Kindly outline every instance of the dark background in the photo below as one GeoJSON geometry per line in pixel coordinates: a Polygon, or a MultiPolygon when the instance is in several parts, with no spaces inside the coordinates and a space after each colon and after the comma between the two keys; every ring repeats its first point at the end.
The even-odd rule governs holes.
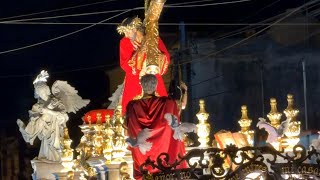
{"type": "MultiPolygon", "coordinates": [[[[77,89],[82,97],[90,99],[91,103],[86,109],[102,107],[110,93],[108,91],[108,81],[104,71],[114,67],[118,66],[118,43],[121,37],[116,33],[116,25],[98,25],[89,29],[67,37],[37,46],[24,49],[0,55],[0,82],[1,86],[0,97],[2,101],[0,106],[1,112],[0,124],[1,130],[7,129],[9,133],[14,133],[17,129],[15,122],[17,118],[28,119],[27,111],[35,101],[33,97],[33,87],[32,82],[41,69],[46,69],[51,76],[48,85],[59,79],[67,81],[77,89]]],[[[182,21],[189,23],[220,23],[257,22],[285,11],[286,9],[296,7],[308,1],[290,0],[275,1],[271,0],[252,0],[252,1],[226,5],[186,8],[164,8],[161,18],[159,23],[178,23],[182,21]]],[[[22,24],[0,24],[0,52],[21,47],[44,41],[79,29],[89,25],[56,25],[22,24]]],[[[84,0],[70,1],[57,0],[51,1],[27,1],[5,0],[0,2],[0,17],[2,18],[56,9],[90,3],[99,1],[84,0]]],[[[20,19],[82,13],[131,8],[142,6],[144,2],[140,0],[118,0],[85,7],[19,18],[20,19]]],[[[118,13],[106,14],[32,21],[36,22],[88,22],[95,23],[118,13]]],[[[187,26],[187,31],[205,31],[213,34],[217,32],[228,32],[240,27],[220,26],[187,26]]],[[[109,21],[118,23],[127,16],[139,15],[143,19],[143,10],[138,10],[120,16],[109,21]]],[[[179,26],[160,26],[160,33],[177,32],[179,26]]],[[[185,2],[181,0],[177,1],[169,0],[165,4],[185,2]]],[[[221,2],[225,1],[209,1],[203,3],[221,2]]],[[[78,118],[70,121],[80,121],[78,118]]]]}
{"type": "MultiPolygon", "coordinates": [[[[56,80],[66,80],[79,91],[81,97],[92,100],[90,104],[75,115],[71,113],[68,125],[71,137],[74,141],[73,146],[77,145],[80,137],[80,131],[77,125],[83,124],[81,118],[86,111],[104,107],[110,94],[109,89],[109,81],[105,72],[119,66],[119,41],[121,37],[116,31],[116,25],[98,25],[76,34],[37,46],[3,54],[1,52],[30,45],[48,40],[80,29],[90,25],[52,24],[29,24],[23,23],[17,24],[3,23],[3,18],[20,15],[68,7],[101,1],[84,0],[70,1],[61,0],[43,1],[28,0],[30,1],[2,0],[0,4],[0,84],[1,88],[0,95],[1,102],[0,107],[0,132],[6,137],[15,137],[19,139],[20,148],[26,148],[16,124],[16,119],[20,118],[27,123],[28,117],[28,111],[36,101],[33,96],[33,80],[42,69],[48,70],[50,76],[48,84],[51,85],[56,80]]],[[[186,23],[255,23],[284,12],[288,9],[297,7],[310,1],[294,0],[254,0],[246,2],[232,4],[213,6],[185,8],[164,8],[159,23],[178,23],[182,21],[186,23]]],[[[144,0],[117,0],[110,2],[102,3],[95,5],[25,17],[15,18],[20,19],[63,15],[132,8],[143,6],[144,0]]],[[[31,21],[28,22],[83,23],[95,23],[117,14],[116,13],[31,21]]],[[[186,26],[187,32],[202,32],[213,38],[217,34],[227,34],[244,26],[200,26],[186,26]]],[[[143,18],[143,10],[136,10],[122,15],[106,22],[119,23],[126,17],[138,15],[143,18]]],[[[178,33],[180,27],[160,25],[160,34],[171,33],[178,33]]],[[[183,0],[168,0],[165,4],[192,2],[183,0]]],[[[31,158],[37,155],[38,147],[28,152],[31,158]]],[[[225,2],[221,0],[202,2],[202,3],[225,2]]],[[[225,73],[232,72],[232,67],[230,70],[226,69],[225,73]]],[[[236,123],[229,126],[239,127],[236,123]]]]}

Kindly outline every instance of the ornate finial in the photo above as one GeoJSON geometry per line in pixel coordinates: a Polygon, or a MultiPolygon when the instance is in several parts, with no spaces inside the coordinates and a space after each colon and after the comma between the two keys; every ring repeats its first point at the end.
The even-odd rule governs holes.
{"type": "Polygon", "coordinates": [[[203,99],[202,98],[199,102],[200,109],[198,113],[196,115],[199,121],[199,122],[197,125],[197,133],[199,137],[198,140],[200,143],[199,147],[208,147],[208,143],[210,139],[209,140],[210,130],[211,128],[209,123],[207,123],[207,118],[208,120],[209,115],[205,110],[205,103],[203,99]]]}
{"type": "Polygon", "coordinates": [[[101,113],[98,113],[96,114],[97,120],[96,124],[102,124],[102,118],[101,113]]]}
{"type": "Polygon", "coordinates": [[[251,125],[252,121],[252,120],[248,118],[247,111],[247,107],[248,106],[245,105],[241,106],[241,111],[242,115],[240,120],[238,122],[240,125],[242,133],[243,132],[244,132],[248,131],[251,125]]]}
{"type": "Polygon", "coordinates": [[[105,117],[105,129],[110,128],[111,128],[111,118],[109,114],[106,114],[105,117]]]}
{"type": "Polygon", "coordinates": [[[196,117],[200,120],[198,121],[206,121],[208,119],[209,115],[206,111],[205,108],[205,103],[203,99],[200,99],[199,102],[200,109],[196,116],[198,116],[196,117]]]}
{"type": "Polygon", "coordinates": [[[296,116],[298,115],[299,111],[299,110],[294,108],[294,102],[293,95],[289,94],[287,96],[288,105],[284,112],[287,118],[286,123],[286,125],[283,131],[284,131],[285,137],[284,136],[281,140],[281,145],[285,152],[286,151],[292,151],[294,146],[300,141],[299,134],[300,136],[300,128],[301,122],[296,120],[296,116]]]}
{"type": "Polygon", "coordinates": [[[254,131],[252,130],[250,130],[250,128],[252,121],[250,118],[249,120],[247,107],[248,106],[244,105],[242,106],[241,107],[241,111],[242,115],[240,120],[237,122],[239,123],[241,128],[240,133],[244,134],[247,138],[248,143],[252,146],[253,146],[253,139],[254,131]]]}
{"type": "Polygon", "coordinates": [[[272,126],[276,128],[278,128],[280,126],[280,122],[282,114],[277,111],[277,103],[275,98],[270,98],[270,103],[271,109],[269,113],[267,114],[267,118],[268,117],[270,121],[272,126]]]}
{"type": "Polygon", "coordinates": [[[299,110],[294,108],[294,102],[293,95],[289,94],[287,96],[288,105],[286,109],[285,108],[284,112],[288,120],[289,119],[291,121],[296,121],[296,116],[298,115],[299,111],[299,110]]]}
{"type": "Polygon", "coordinates": [[[91,122],[91,116],[88,116],[89,127],[91,127],[92,123],[91,125],[92,120],[91,122]]]}

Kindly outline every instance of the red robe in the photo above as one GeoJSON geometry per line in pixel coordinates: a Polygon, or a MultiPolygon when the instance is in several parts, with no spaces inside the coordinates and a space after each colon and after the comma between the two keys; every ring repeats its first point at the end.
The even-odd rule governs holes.
{"type": "MultiPolygon", "coordinates": [[[[167,97],[157,97],[153,96],[153,97],[146,99],[134,100],[130,102],[127,107],[127,116],[126,123],[128,130],[128,135],[132,138],[136,138],[138,134],[142,129],[147,128],[151,129],[151,137],[147,141],[152,143],[151,149],[144,154],[141,153],[138,147],[129,148],[132,152],[134,172],[134,179],[141,179],[142,175],[139,168],[146,160],[149,155],[151,160],[156,160],[159,154],[164,152],[169,154],[170,158],[169,163],[173,163],[178,157],[178,154],[185,155],[185,149],[183,141],[175,140],[173,137],[173,131],[164,117],[165,113],[169,113],[178,117],[178,108],[175,100],[171,99],[167,97]]],[[[186,168],[186,163],[182,163],[179,168],[186,168]]],[[[157,170],[151,169],[150,170],[151,173],[157,172],[157,170]]]]}
{"type": "MultiPolygon", "coordinates": [[[[142,89],[140,83],[140,79],[139,75],[141,71],[143,63],[145,59],[145,53],[135,54],[135,49],[129,38],[124,37],[120,42],[120,66],[126,73],[124,84],[123,94],[122,99],[122,106],[123,114],[125,113],[126,107],[129,101],[142,97],[142,89]]],[[[158,48],[166,57],[160,73],[156,75],[158,82],[156,93],[159,96],[167,96],[167,92],[161,75],[165,74],[167,70],[168,66],[170,62],[170,55],[161,39],[159,39],[158,48]]]]}

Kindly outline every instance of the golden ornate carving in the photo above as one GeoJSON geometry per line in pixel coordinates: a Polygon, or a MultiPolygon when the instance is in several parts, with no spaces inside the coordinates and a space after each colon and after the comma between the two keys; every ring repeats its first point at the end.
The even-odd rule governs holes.
{"type": "Polygon", "coordinates": [[[114,157],[116,159],[122,159],[122,158],[125,154],[125,152],[124,152],[127,146],[126,141],[125,143],[124,129],[122,125],[123,125],[123,119],[121,115],[122,109],[121,105],[119,105],[115,111],[114,118],[115,118],[114,127],[113,146],[112,157],[114,157]]]}
{"type": "Polygon", "coordinates": [[[110,164],[112,159],[113,143],[112,136],[113,138],[114,132],[112,129],[111,120],[110,115],[106,115],[106,119],[104,131],[104,143],[103,152],[104,156],[106,159],[106,164],[110,164]]]}
{"type": "Polygon", "coordinates": [[[61,171],[63,172],[67,172],[72,170],[73,164],[73,148],[72,150],[70,146],[72,142],[72,141],[69,136],[68,129],[66,126],[63,130],[64,130],[64,132],[62,142],[62,154],[61,158],[62,164],[64,167],[65,168],[61,171]]]}
{"type": "Polygon", "coordinates": [[[199,137],[198,141],[200,142],[199,148],[200,147],[208,147],[208,143],[210,139],[209,137],[211,128],[209,123],[207,122],[209,115],[205,110],[205,103],[203,99],[202,98],[199,102],[200,109],[198,113],[196,115],[199,121],[199,122],[197,125],[197,133],[199,137]]]}
{"type": "Polygon", "coordinates": [[[94,125],[95,133],[93,136],[94,153],[94,156],[102,156],[103,154],[103,146],[104,142],[103,131],[102,133],[103,129],[101,118],[102,120],[102,118],[100,113],[97,113],[97,122],[95,126],[94,125]]]}
{"type": "Polygon", "coordinates": [[[94,155],[93,150],[92,138],[92,134],[94,130],[91,125],[91,121],[89,121],[89,127],[88,125],[84,125],[80,126],[81,130],[84,134],[81,138],[80,141],[79,145],[76,148],[76,150],[79,154],[76,160],[74,160],[74,164],[73,169],[76,171],[84,171],[87,176],[92,177],[96,175],[95,170],[92,166],[91,168],[90,166],[87,162],[88,159],[94,155]]]}
{"type": "Polygon", "coordinates": [[[130,175],[128,172],[128,166],[127,162],[121,162],[119,166],[120,180],[131,180],[130,175]]]}
{"type": "Polygon", "coordinates": [[[299,111],[299,110],[294,108],[294,102],[293,95],[289,94],[287,96],[288,105],[286,109],[284,111],[285,116],[286,114],[287,122],[287,127],[284,128],[284,132],[285,138],[284,136],[281,140],[281,147],[286,151],[292,151],[293,147],[300,141],[299,134],[300,136],[300,128],[301,122],[296,120],[296,116],[298,115],[299,111]]]}
{"type": "Polygon", "coordinates": [[[145,19],[144,21],[146,29],[145,45],[146,47],[146,73],[149,74],[155,74],[160,73],[159,64],[163,64],[163,58],[158,58],[161,53],[158,48],[159,33],[158,28],[158,21],[165,1],[161,0],[156,0],[150,1],[146,0],[145,5],[147,9],[145,9],[145,19]]]}
{"type": "Polygon", "coordinates": [[[250,130],[250,128],[252,121],[253,120],[249,119],[247,112],[248,112],[247,108],[248,107],[244,105],[242,106],[241,107],[241,111],[242,115],[239,121],[237,122],[240,124],[241,130],[239,132],[243,134],[247,137],[248,142],[252,147],[253,145],[254,131],[252,130],[250,130]]]}
{"type": "Polygon", "coordinates": [[[270,98],[270,103],[271,109],[269,113],[268,112],[267,116],[270,121],[272,126],[276,128],[278,128],[280,125],[281,118],[282,114],[281,113],[277,111],[277,103],[275,98],[270,98]]]}

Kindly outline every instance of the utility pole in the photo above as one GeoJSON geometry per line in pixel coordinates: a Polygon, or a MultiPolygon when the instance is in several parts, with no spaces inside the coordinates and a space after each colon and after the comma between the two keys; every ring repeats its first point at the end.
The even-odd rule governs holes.
{"type": "Polygon", "coordinates": [[[308,117],[307,102],[307,94],[306,79],[305,63],[304,59],[302,62],[303,82],[304,97],[304,101],[305,117],[305,127],[306,129],[304,130],[308,130],[308,117]]]}
{"type": "Polygon", "coordinates": [[[263,61],[261,60],[259,60],[260,74],[261,89],[261,93],[262,109],[262,117],[265,118],[265,114],[264,99],[265,99],[264,96],[264,81],[263,74],[264,68],[263,61]]]}
{"type": "MultiPolygon", "coordinates": [[[[192,122],[194,116],[193,114],[192,101],[192,97],[191,78],[191,64],[189,63],[185,64],[183,64],[181,70],[181,79],[185,82],[188,87],[188,91],[187,103],[186,111],[184,111],[182,112],[182,116],[186,122],[192,122]]],[[[179,63],[183,63],[185,61],[190,58],[189,55],[187,46],[186,33],[185,26],[184,22],[180,22],[179,27],[180,36],[179,37],[180,44],[179,51],[180,56],[179,63]]]]}

